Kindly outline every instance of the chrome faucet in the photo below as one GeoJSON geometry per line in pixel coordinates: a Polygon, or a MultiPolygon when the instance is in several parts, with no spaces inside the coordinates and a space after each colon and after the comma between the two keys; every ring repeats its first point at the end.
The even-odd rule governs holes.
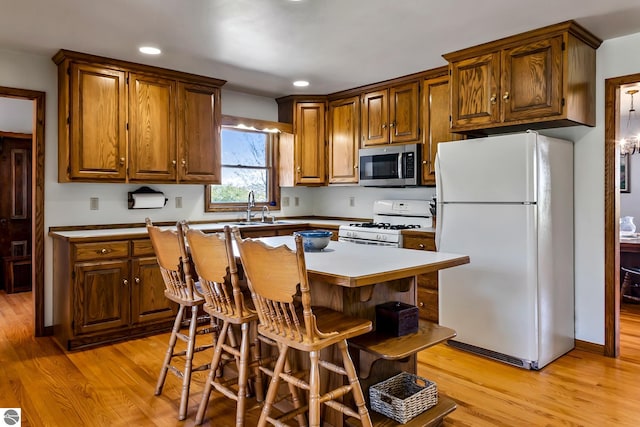
{"type": "Polygon", "coordinates": [[[264,222],[265,222],[266,217],[270,216],[269,207],[266,205],[265,204],[262,208],[261,217],[261,221],[264,222]]]}
{"type": "Polygon", "coordinates": [[[247,210],[246,219],[247,222],[250,222],[252,217],[251,208],[255,206],[255,197],[254,192],[252,189],[248,194],[247,210]]]}

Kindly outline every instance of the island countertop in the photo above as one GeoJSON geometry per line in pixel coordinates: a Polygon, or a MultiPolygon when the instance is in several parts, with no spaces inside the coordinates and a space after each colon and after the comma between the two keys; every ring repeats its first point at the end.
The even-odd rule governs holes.
{"type": "MultiPolygon", "coordinates": [[[[465,255],[440,252],[423,251],[372,245],[366,245],[335,241],[331,241],[323,251],[313,252],[305,252],[305,261],[310,279],[317,278],[328,283],[348,287],[358,287],[432,272],[469,263],[470,259],[465,255]]],[[[262,237],[258,239],[272,246],[285,245],[291,248],[295,248],[293,236],[262,237]]]]}

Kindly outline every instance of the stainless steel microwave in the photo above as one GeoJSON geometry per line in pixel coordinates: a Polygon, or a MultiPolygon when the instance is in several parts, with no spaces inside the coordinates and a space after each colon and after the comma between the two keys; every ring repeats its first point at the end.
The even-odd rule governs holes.
{"type": "Polygon", "coordinates": [[[416,186],[420,184],[421,144],[399,144],[397,145],[388,145],[372,148],[363,148],[359,150],[359,185],[364,186],[393,187],[416,186]]]}

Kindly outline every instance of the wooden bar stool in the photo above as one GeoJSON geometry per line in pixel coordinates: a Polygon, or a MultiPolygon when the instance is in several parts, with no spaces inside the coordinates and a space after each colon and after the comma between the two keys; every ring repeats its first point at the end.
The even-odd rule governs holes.
{"type": "Polygon", "coordinates": [[[258,318],[248,293],[246,303],[239,281],[238,270],[233,252],[230,228],[225,225],[223,233],[205,234],[198,230],[188,229],[187,223],[183,222],[178,225],[179,234],[185,234],[192,259],[199,278],[200,288],[205,300],[203,309],[214,318],[218,319],[222,326],[219,332],[209,373],[195,421],[198,426],[202,423],[213,387],[225,396],[236,401],[236,426],[243,426],[246,409],[249,377],[249,370],[253,367],[256,399],[259,403],[264,400],[262,374],[259,368],[260,360],[258,342],[250,343],[251,327],[255,328],[258,318]],[[237,377],[233,388],[229,379],[218,377],[224,364],[223,356],[227,356],[230,362],[235,361],[237,366],[237,377]],[[240,344],[235,337],[233,325],[239,326],[241,333],[240,344]]]}
{"type": "Polygon", "coordinates": [[[196,336],[214,332],[214,328],[207,324],[203,327],[198,327],[198,315],[199,309],[204,303],[204,299],[198,292],[190,273],[190,261],[186,251],[185,240],[174,230],[162,230],[152,224],[148,217],[145,224],[165,283],[165,296],[179,305],[169,342],[155,391],[156,396],[161,394],[167,374],[169,370],[182,379],[182,390],[178,418],[183,421],[186,417],[192,372],[209,369],[209,363],[193,367],[193,358],[195,353],[214,347],[213,343],[202,346],[196,347],[196,336]],[[188,308],[191,310],[191,317],[184,325],[188,325],[188,334],[182,333],[184,311],[188,308]],[[186,349],[176,353],[175,349],[178,338],[186,343],[186,349]],[[171,364],[175,357],[184,361],[184,368],[171,364]]]}
{"type": "Polygon", "coordinates": [[[357,373],[347,349],[347,339],[372,331],[372,321],[352,317],[325,307],[312,307],[301,235],[295,235],[296,252],[284,246],[271,247],[257,240],[247,239],[243,240],[237,228],[233,232],[259,319],[258,332],[276,342],[280,350],[258,425],[262,427],[268,422],[278,427],[301,412],[308,411],[309,426],[320,426],[320,408],[321,402],[346,416],[359,419],[363,426],[372,426],[357,373]],[[281,379],[308,392],[308,404],[274,418],[271,414],[281,379]],[[310,365],[308,380],[283,372],[290,348],[308,353],[310,365]],[[320,394],[321,388],[319,367],[347,377],[348,383],[320,394]],[[338,346],[343,366],[339,366],[330,361],[320,360],[320,351],[334,345],[338,346]],[[349,393],[353,395],[357,411],[337,400],[349,393]]]}

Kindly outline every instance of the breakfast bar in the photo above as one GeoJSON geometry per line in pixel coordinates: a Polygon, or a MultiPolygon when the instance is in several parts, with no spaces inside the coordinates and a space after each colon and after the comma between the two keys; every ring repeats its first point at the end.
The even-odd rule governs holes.
{"type": "MultiPolygon", "coordinates": [[[[332,241],[323,251],[305,252],[305,261],[310,282],[313,305],[329,307],[357,317],[370,319],[374,324],[374,331],[349,341],[352,357],[358,370],[363,391],[368,401],[369,387],[402,372],[417,373],[416,353],[431,346],[454,337],[456,331],[430,322],[420,321],[417,332],[398,337],[376,332],[376,305],[392,301],[416,305],[417,295],[416,276],[469,263],[469,257],[464,255],[348,243],[332,241]]],[[[441,396],[437,405],[405,424],[418,426],[437,425],[443,417],[455,409],[456,405],[451,399],[441,396]]],[[[295,247],[292,236],[279,236],[259,239],[272,246],[285,245],[291,248],[295,247]]],[[[370,411],[374,425],[397,425],[394,421],[370,411]]]]}

